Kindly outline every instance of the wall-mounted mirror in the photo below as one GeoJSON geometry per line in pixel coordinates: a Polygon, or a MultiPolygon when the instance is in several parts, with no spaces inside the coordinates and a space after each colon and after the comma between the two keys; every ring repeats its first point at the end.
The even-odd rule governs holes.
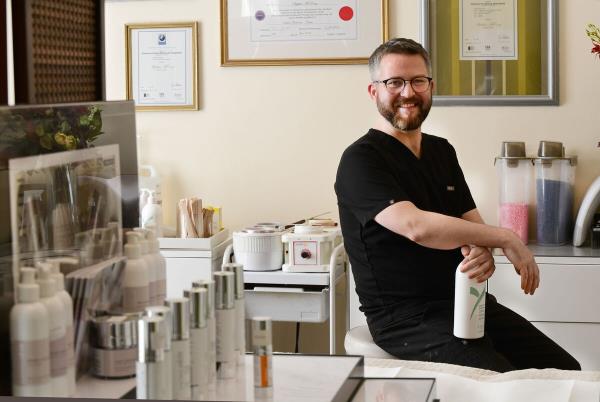
{"type": "Polygon", "coordinates": [[[434,103],[440,105],[558,105],[558,22],[556,0],[421,0],[422,32],[422,42],[431,54],[433,74],[435,82],[434,103]]]}

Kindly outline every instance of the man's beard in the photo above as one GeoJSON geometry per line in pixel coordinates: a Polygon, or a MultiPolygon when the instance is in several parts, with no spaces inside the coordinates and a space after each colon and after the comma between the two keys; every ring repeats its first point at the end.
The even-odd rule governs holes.
{"type": "Polygon", "coordinates": [[[412,99],[402,99],[395,102],[391,108],[381,102],[377,98],[377,107],[381,115],[395,128],[402,131],[409,131],[414,130],[420,127],[427,116],[431,108],[431,101],[424,103],[419,99],[414,98],[412,99]],[[407,118],[401,117],[399,109],[402,104],[411,104],[409,103],[415,104],[418,110],[416,116],[407,118]]]}

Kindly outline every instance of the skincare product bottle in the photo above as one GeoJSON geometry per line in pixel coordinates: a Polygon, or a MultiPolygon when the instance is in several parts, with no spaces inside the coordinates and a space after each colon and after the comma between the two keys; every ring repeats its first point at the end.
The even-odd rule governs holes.
{"type": "Polygon", "coordinates": [[[192,286],[195,288],[206,288],[208,297],[208,306],[207,304],[208,314],[207,324],[209,335],[209,367],[208,365],[209,373],[209,389],[213,392],[216,388],[216,331],[215,308],[215,282],[212,280],[199,280],[193,282],[192,286]]]}
{"type": "Polygon", "coordinates": [[[171,339],[171,311],[169,307],[165,306],[151,306],[146,308],[145,315],[149,317],[163,317],[163,325],[165,325],[165,334],[164,357],[164,364],[166,372],[166,377],[167,377],[162,390],[163,398],[169,400],[173,399],[172,378],[173,373],[172,366],[171,339]]]}
{"type": "Polygon", "coordinates": [[[272,322],[270,317],[254,317],[251,321],[251,331],[252,347],[254,354],[254,384],[255,388],[259,388],[272,390],[273,383],[272,376],[272,322]]]}
{"type": "Polygon", "coordinates": [[[66,334],[67,371],[67,374],[69,386],[69,397],[75,396],[76,384],[75,359],[74,354],[74,341],[73,318],[73,302],[71,296],[65,289],[64,280],[64,276],[60,271],[60,262],[56,261],[40,264],[48,264],[48,269],[50,269],[51,277],[55,280],[56,288],[56,295],[60,300],[63,305],[66,334]]]}
{"type": "Polygon", "coordinates": [[[126,232],[127,243],[139,244],[140,250],[140,257],[144,262],[147,268],[149,284],[149,306],[158,305],[156,297],[156,268],[154,262],[154,258],[151,257],[148,252],[148,243],[145,238],[145,230],[137,228],[140,230],[126,232]]]}
{"type": "Polygon", "coordinates": [[[167,327],[163,318],[158,316],[150,317],[145,316],[138,320],[138,358],[136,364],[136,392],[137,399],[165,399],[164,391],[171,378],[171,373],[167,371],[164,361],[164,351],[167,327]]]}
{"type": "Polygon", "coordinates": [[[65,317],[65,312],[62,301],[56,296],[56,285],[55,280],[51,278],[51,273],[47,267],[40,267],[38,270],[38,283],[40,287],[41,302],[46,307],[49,323],[50,355],[50,372],[52,388],[52,396],[57,397],[67,397],[69,390],[67,371],[67,351],[65,317]]]}
{"type": "Polygon", "coordinates": [[[237,362],[239,366],[244,364],[246,348],[245,319],[244,281],[243,265],[238,263],[227,263],[222,266],[223,271],[233,272],[235,277],[235,309],[236,321],[235,325],[236,343],[237,362]]]}
{"type": "Polygon", "coordinates": [[[153,257],[156,270],[156,293],[157,305],[163,305],[166,297],[166,261],[160,252],[160,245],[158,240],[155,235],[152,231],[147,231],[147,240],[151,247],[151,256],[153,257]]]}
{"type": "Polygon", "coordinates": [[[10,314],[10,331],[12,370],[12,392],[13,396],[46,397],[52,396],[52,388],[50,380],[50,356],[49,333],[49,320],[46,308],[40,301],[40,287],[35,281],[35,268],[21,268],[20,273],[20,282],[17,286],[17,303],[13,307],[10,314]]]}
{"type": "Polygon", "coordinates": [[[172,298],[165,300],[165,304],[171,309],[171,342],[172,364],[172,371],[173,375],[172,379],[173,399],[178,400],[187,400],[191,399],[191,371],[190,326],[190,313],[189,300],[185,298],[172,298]]]}
{"type": "Polygon", "coordinates": [[[127,261],[124,269],[122,281],[122,290],[123,298],[122,307],[124,312],[139,312],[144,310],[149,304],[149,271],[144,261],[141,257],[140,245],[135,243],[129,243],[124,246],[124,250],[127,261]]]}
{"type": "Polygon", "coordinates": [[[453,332],[456,337],[464,339],[476,339],[484,336],[486,291],[486,282],[479,283],[474,279],[469,279],[468,274],[460,271],[462,263],[458,265],[455,276],[455,294],[454,317],[454,327],[453,332]]]}
{"type": "Polygon", "coordinates": [[[117,316],[103,316],[97,317],[91,320],[91,332],[92,356],[93,360],[92,369],[92,374],[97,377],[107,379],[116,379],[132,377],[136,375],[137,345],[137,318],[119,315],[117,316]]]}
{"type": "Polygon", "coordinates": [[[190,302],[190,318],[191,360],[191,372],[192,378],[191,385],[192,399],[196,400],[208,398],[209,368],[209,336],[207,323],[208,313],[208,291],[204,288],[193,288],[189,290],[184,290],[184,295],[190,302]]]}
{"type": "Polygon", "coordinates": [[[162,236],[162,210],[161,201],[159,195],[154,191],[150,191],[148,199],[141,212],[141,217],[142,227],[148,229],[152,228],[154,232],[158,237],[162,236]]]}
{"type": "Polygon", "coordinates": [[[234,301],[235,287],[235,280],[233,272],[220,271],[213,274],[215,285],[215,306],[216,328],[216,348],[217,370],[217,378],[222,379],[226,379],[235,377],[237,362],[237,356],[235,352],[236,339],[235,335],[235,305],[234,301]]]}

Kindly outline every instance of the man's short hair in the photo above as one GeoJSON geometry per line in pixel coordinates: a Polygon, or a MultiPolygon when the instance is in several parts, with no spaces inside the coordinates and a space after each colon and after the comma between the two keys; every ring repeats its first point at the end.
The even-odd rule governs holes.
{"type": "Polygon", "coordinates": [[[372,54],[369,59],[369,69],[372,80],[377,79],[375,75],[379,67],[381,59],[388,54],[420,55],[424,59],[429,74],[431,74],[431,63],[429,55],[422,45],[412,39],[402,38],[395,38],[389,40],[378,47],[372,54]]]}

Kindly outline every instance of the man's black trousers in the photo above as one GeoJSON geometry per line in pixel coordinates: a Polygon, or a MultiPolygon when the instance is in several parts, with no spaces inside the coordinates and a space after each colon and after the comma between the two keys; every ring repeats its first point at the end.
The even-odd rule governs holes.
{"type": "Polygon", "coordinates": [[[572,370],[581,370],[580,364],[568,353],[521,316],[498,303],[493,295],[488,294],[486,300],[485,337],[475,340],[462,340],[453,336],[453,303],[449,301],[436,301],[427,303],[423,312],[401,321],[389,324],[382,328],[371,330],[374,340],[382,349],[401,359],[449,363],[503,372],[519,369],[536,368],[552,368],[572,370]]]}

